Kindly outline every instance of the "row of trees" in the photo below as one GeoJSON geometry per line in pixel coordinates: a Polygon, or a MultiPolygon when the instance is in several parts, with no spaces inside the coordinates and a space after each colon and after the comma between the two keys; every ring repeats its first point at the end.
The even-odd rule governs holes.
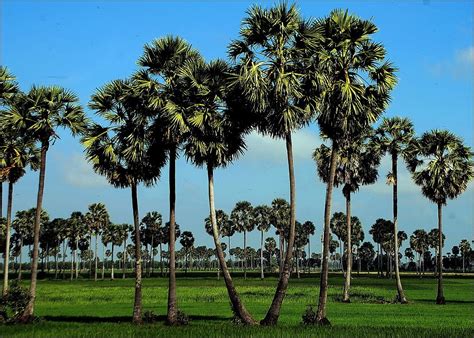
{"type": "MultiPolygon", "coordinates": [[[[56,128],[63,126],[80,136],[87,158],[97,173],[104,175],[114,187],[130,189],[133,215],[133,239],[135,250],[135,294],[133,322],[141,323],[142,240],[140,233],[137,185],[151,186],[158,180],[165,163],[169,162],[169,285],[167,323],[177,324],[176,282],[175,160],[181,151],[193,165],[206,168],[208,177],[209,221],[217,255],[234,313],[245,325],[256,323],[242,302],[235,288],[224,256],[215,205],[214,170],[228,165],[246,150],[245,135],[254,130],[271,137],[284,139],[287,152],[290,196],[288,235],[275,296],[261,325],[276,325],[293,264],[295,242],[297,238],[295,175],[293,161],[292,133],[309,123],[315,123],[328,143],[314,151],[319,177],[327,183],[323,231],[323,250],[318,309],[315,317],[318,324],[329,324],[326,314],[332,192],[334,187],[342,186],[346,201],[346,251],[351,249],[351,197],[361,185],[373,183],[377,175],[374,171],[384,153],[392,155],[392,169],[387,178],[393,185],[393,228],[394,262],[399,302],[406,303],[399,273],[397,207],[397,161],[399,156],[404,158],[416,184],[420,185],[423,194],[438,206],[438,265],[442,263],[442,206],[465,190],[473,175],[472,152],[458,137],[447,131],[434,130],[416,138],[409,120],[400,118],[384,119],[377,130],[371,127],[382,115],[390,100],[390,93],[396,84],[396,69],[386,58],[385,47],[371,38],[378,28],[371,22],[337,9],[318,20],[302,18],[295,5],[283,3],[268,9],[253,5],[244,18],[238,38],[230,43],[228,50],[230,61],[218,60],[206,62],[194,48],[179,37],[164,37],[146,45],[138,63],[140,69],[129,78],[111,81],[95,92],[88,106],[100,117],[101,123],[93,122],[85,115],[74,94],[59,87],[34,87],[27,93],[22,93],[11,75],[2,67],[2,104],[8,108],[2,114],[2,176],[9,184],[7,219],[7,249],[9,239],[13,185],[27,165],[40,170],[33,236],[33,256],[30,292],[32,297],[21,319],[26,322],[32,319],[35,302],[42,206],[48,149],[57,137],[56,128]],[[3,151],[9,147],[16,151],[3,151]]],[[[348,262],[343,300],[349,301],[352,254],[346,254],[348,262]]],[[[439,265],[437,303],[443,303],[442,270],[439,265]]]]}

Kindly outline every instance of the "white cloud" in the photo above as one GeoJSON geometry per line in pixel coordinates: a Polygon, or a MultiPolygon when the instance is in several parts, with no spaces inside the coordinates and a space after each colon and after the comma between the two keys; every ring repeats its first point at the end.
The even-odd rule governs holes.
{"type": "Polygon", "coordinates": [[[76,187],[83,188],[98,188],[106,186],[110,186],[109,185],[104,177],[97,174],[93,171],[91,164],[87,162],[82,154],[75,153],[68,156],[62,159],[63,167],[63,176],[66,181],[70,184],[76,187]]]}
{"type": "MultiPolygon", "coordinates": [[[[285,141],[284,139],[276,139],[253,132],[246,139],[248,150],[242,158],[244,160],[263,162],[270,162],[274,164],[279,164],[286,163],[287,159],[285,141]]],[[[295,160],[312,161],[312,154],[315,148],[322,143],[320,139],[316,133],[308,128],[304,128],[292,134],[293,154],[295,160]]]]}
{"type": "Polygon", "coordinates": [[[474,45],[466,48],[462,49],[456,51],[450,60],[444,60],[430,66],[430,70],[433,75],[438,76],[443,76],[447,75],[456,79],[467,79],[472,80],[472,74],[474,66],[474,45]]]}

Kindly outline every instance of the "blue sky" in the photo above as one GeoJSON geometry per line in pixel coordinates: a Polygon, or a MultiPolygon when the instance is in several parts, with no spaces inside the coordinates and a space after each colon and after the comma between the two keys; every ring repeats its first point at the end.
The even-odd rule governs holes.
{"type": "MultiPolygon", "coordinates": [[[[174,2],[140,1],[131,2],[85,1],[76,2],[44,1],[27,2],[6,0],[1,3],[0,64],[7,66],[17,77],[22,89],[27,90],[33,84],[56,84],[72,90],[79,95],[81,102],[85,107],[94,90],[110,80],[127,77],[137,69],[136,61],[142,52],[144,44],[167,34],[179,35],[188,41],[208,59],[225,58],[228,41],[237,37],[241,21],[247,9],[255,2],[268,6],[274,2],[246,1],[182,1],[174,2]]],[[[473,5],[471,1],[428,1],[297,2],[304,17],[319,17],[327,15],[333,8],[346,8],[364,18],[371,18],[380,29],[374,38],[385,45],[389,59],[399,67],[399,82],[386,116],[407,116],[414,122],[417,133],[436,128],[447,128],[462,137],[469,146],[473,147],[473,5]]],[[[73,210],[86,211],[87,205],[100,201],[106,203],[113,222],[132,222],[129,190],[113,189],[84,162],[81,144],[66,132],[60,132],[61,138],[49,150],[44,205],[52,217],[68,217],[73,210]]],[[[248,152],[228,168],[216,171],[216,206],[229,212],[238,200],[247,200],[254,204],[270,203],[276,197],[288,198],[288,179],[284,142],[252,134],[247,138],[248,152]]],[[[317,178],[311,152],[320,143],[316,127],[309,127],[294,134],[297,195],[297,220],[312,220],[316,225],[317,232],[310,244],[319,251],[324,203],[324,186],[317,178]]],[[[177,166],[177,220],[183,228],[194,231],[197,245],[212,245],[211,238],[203,231],[203,219],[208,215],[206,172],[193,166],[181,158],[177,166]]],[[[436,227],[436,207],[422,196],[400,162],[399,224],[409,235],[417,228],[429,230],[436,227]]],[[[370,227],[378,217],[391,219],[391,187],[384,183],[390,164],[385,157],[379,172],[380,178],[376,184],[362,188],[353,198],[352,212],[362,220],[367,239],[370,227]]],[[[444,225],[447,241],[445,252],[464,238],[473,239],[473,207],[474,191],[472,182],[467,192],[444,208],[444,225]]],[[[160,181],[154,188],[140,188],[140,214],[157,209],[167,220],[168,214],[167,166],[160,181]]],[[[38,173],[29,173],[16,185],[14,211],[34,207],[38,173]]],[[[333,211],[344,211],[344,201],[340,191],[335,191],[333,211]]],[[[250,244],[257,246],[259,235],[251,233],[250,244]]],[[[243,245],[238,233],[233,240],[233,245],[243,245]]]]}

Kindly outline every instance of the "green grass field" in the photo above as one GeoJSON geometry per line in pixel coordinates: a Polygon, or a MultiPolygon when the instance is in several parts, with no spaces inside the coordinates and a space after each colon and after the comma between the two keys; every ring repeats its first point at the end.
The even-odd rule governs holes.
{"type": "MultiPolygon", "coordinates": [[[[76,282],[62,281],[39,281],[35,313],[43,319],[32,325],[14,325],[0,326],[0,336],[122,336],[265,336],[377,336],[474,337],[474,279],[447,277],[445,281],[445,295],[448,303],[443,306],[435,305],[436,280],[429,277],[422,279],[404,276],[403,281],[410,305],[390,304],[395,295],[394,280],[380,279],[375,276],[353,276],[352,303],[346,304],[337,301],[342,289],[342,278],[339,274],[330,276],[328,316],[332,323],[331,327],[306,327],[301,324],[301,316],[307,305],[316,305],[319,279],[315,277],[292,279],[282,309],[279,325],[273,328],[261,327],[241,327],[231,323],[232,314],[223,281],[217,281],[215,275],[192,275],[178,278],[179,308],[191,317],[191,323],[185,327],[167,327],[161,321],[136,327],[130,323],[133,299],[133,279],[109,281],[98,281],[80,280],[76,282]]],[[[258,319],[262,319],[271,301],[277,279],[272,277],[262,281],[256,277],[248,279],[236,278],[235,282],[239,292],[250,312],[258,319]]],[[[167,278],[144,279],[143,290],[144,311],[151,310],[162,317],[166,312],[167,278]]]]}

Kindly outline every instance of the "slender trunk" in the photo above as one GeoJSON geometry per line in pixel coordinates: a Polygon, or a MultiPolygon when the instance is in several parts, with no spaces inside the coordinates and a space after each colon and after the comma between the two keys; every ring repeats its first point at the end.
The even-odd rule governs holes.
{"type": "MultiPolygon", "coordinates": [[[[90,258],[89,261],[89,279],[92,279],[92,258],[90,258]]],[[[92,250],[92,234],[91,232],[89,239],[89,249],[92,250]]]]}
{"type": "Polygon", "coordinates": [[[279,264],[279,276],[280,278],[283,270],[283,249],[284,245],[283,243],[284,239],[283,236],[283,232],[284,231],[280,230],[279,241],[279,259],[280,257],[279,264]]]}
{"type": "Polygon", "coordinates": [[[232,270],[232,256],[230,252],[232,251],[230,251],[231,249],[231,236],[228,236],[228,248],[230,263],[230,267],[232,270]]]}
{"type": "Polygon", "coordinates": [[[0,181],[0,218],[3,218],[3,181],[0,181]]]}
{"type": "Polygon", "coordinates": [[[463,251],[462,253],[462,270],[464,274],[465,272],[465,255],[463,251]]]}
{"type": "Polygon", "coordinates": [[[404,305],[407,301],[402,285],[400,276],[399,265],[400,264],[398,254],[399,250],[398,235],[398,184],[397,161],[397,154],[393,152],[392,157],[392,174],[394,178],[393,191],[393,213],[394,235],[394,248],[395,270],[396,283],[398,295],[397,300],[404,305]]]}
{"type": "MultiPolygon", "coordinates": [[[[76,250],[74,250],[74,254],[75,270],[75,277],[76,281],[78,279],[79,271],[79,260],[77,254],[78,246],[78,242],[79,240],[76,236],[76,250]]],[[[74,266],[71,266],[71,270],[74,270],[74,266]]]]}
{"type": "Polygon", "coordinates": [[[94,275],[94,281],[97,281],[98,259],[97,253],[98,249],[98,230],[96,230],[95,239],[95,254],[94,252],[95,257],[94,261],[95,266],[94,275]]]}
{"type": "MultiPolygon", "coordinates": [[[[176,166],[176,145],[170,149],[169,172],[169,203],[170,210],[169,233],[169,241],[168,245],[169,249],[169,282],[168,293],[167,316],[166,321],[168,325],[175,325],[178,323],[177,318],[178,309],[176,291],[176,262],[175,243],[176,239],[175,226],[175,214],[176,192],[175,182],[176,166]]],[[[163,266],[161,263],[161,273],[163,276],[163,266]]]]}
{"type": "Polygon", "coordinates": [[[262,281],[264,278],[264,274],[263,257],[263,252],[264,234],[262,229],[261,234],[261,246],[260,259],[261,277],[262,281]]]}
{"type": "Polygon", "coordinates": [[[63,248],[62,253],[63,254],[62,261],[62,271],[63,281],[66,277],[65,272],[65,265],[66,249],[66,240],[64,240],[62,244],[63,248]]]}
{"type": "Polygon", "coordinates": [[[438,248],[439,246],[438,253],[438,287],[436,303],[439,304],[445,304],[445,299],[443,291],[443,281],[442,276],[443,272],[442,253],[442,204],[438,202],[438,248]]]}
{"type": "Polygon", "coordinates": [[[243,232],[244,240],[244,279],[247,279],[247,255],[246,238],[246,232],[245,228],[243,232]]]}
{"type": "Polygon", "coordinates": [[[286,138],[286,145],[288,166],[290,189],[290,228],[285,259],[283,266],[283,270],[280,276],[276,291],[271,305],[265,317],[261,322],[262,325],[276,325],[280,314],[281,306],[287,290],[290,273],[290,268],[292,265],[292,260],[295,237],[295,222],[296,214],[295,216],[296,204],[295,181],[293,157],[291,133],[287,133],[286,138]]]}
{"type": "Polygon", "coordinates": [[[208,162],[207,166],[208,176],[208,187],[209,201],[210,215],[213,232],[213,237],[219,261],[232,307],[234,313],[244,324],[251,325],[256,324],[255,320],[251,316],[243,305],[235,288],[226,263],[220,242],[215,210],[214,201],[213,167],[208,162]]]}
{"type": "Polygon", "coordinates": [[[6,226],[4,260],[4,269],[3,274],[4,272],[3,278],[4,276],[3,285],[3,295],[6,295],[8,291],[9,264],[10,244],[10,238],[11,216],[12,212],[13,194],[13,183],[9,181],[8,188],[7,222],[6,226]]]}
{"type": "Polygon", "coordinates": [[[20,250],[19,263],[19,268],[18,281],[20,281],[21,283],[22,277],[22,256],[23,242],[23,238],[21,238],[20,243],[20,250]]]}
{"type": "Polygon", "coordinates": [[[298,248],[295,249],[296,253],[295,255],[296,261],[296,268],[297,278],[300,279],[299,261],[300,256],[299,253],[300,252],[298,248]]]}
{"type": "Polygon", "coordinates": [[[164,274],[163,273],[163,260],[162,249],[162,245],[160,242],[160,275],[162,278],[164,274]]]}
{"type": "Polygon", "coordinates": [[[310,241],[310,239],[308,239],[308,249],[307,262],[308,274],[312,273],[311,272],[310,260],[311,258],[310,241]]]}
{"type": "Polygon", "coordinates": [[[111,280],[114,280],[114,242],[112,242],[112,248],[111,263],[112,261],[111,268],[111,280]]]}
{"type": "Polygon", "coordinates": [[[154,251],[154,236],[152,233],[151,242],[151,253],[150,251],[151,257],[151,275],[153,275],[154,269],[154,256],[155,258],[154,251]]]}
{"type": "Polygon", "coordinates": [[[141,249],[139,221],[138,199],[137,196],[137,187],[136,182],[133,182],[131,187],[132,197],[132,205],[134,222],[135,236],[135,292],[133,312],[133,323],[138,324],[142,324],[141,312],[142,308],[141,275],[142,274],[141,267],[141,249]]]}
{"type": "Polygon", "coordinates": [[[49,146],[48,142],[42,141],[41,154],[39,180],[36,209],[35,213],[34,234],[33,248],[31,272],[31,279],[29,292],[30,294],[30,299],[20,319],[21,322],[30,322],[33,318],[35,301],[36,297],[37,273],[38,264],[39,244],[40,226],[41,216],[45,177],[46,161],[46,154],[49,146]]]}
{"type": "Polygon", "coordinates": [[[101,279],[104,280],[105,274],[105,269],[106,257],[105,255],[106,247],[107,246],[103,245],[103,253],[102,268],[101,279]]]}
{"type": "Polygon", "coordinates": [[[122,266],[122,279],[125,279],[126,273],[126,255],[127,257],[126,248],[126,238],[124,239],[123,248],[123,254],[122,261],[123,259],[122,266]]]}
{"type": "Polygon", "coordinates": [[[330,323],[326,316],[326,308],[328,288],[328,271],[329,241],[329,237],[331,210],[332,194],[338,155],[336,147],[333,141],[332,147],[329,173],[329,177],[326,190],[325,210],[324,219],[324,244],[323,257],[320,281],[319,304],[318,302],[317,316],[316,320],[319,325],[329,325],[330,323]]]}
{"type": "Polygon", "coordinates": [[[72,250],[71,251],[70,268],[70,281],[72,281],[74,277],[74,263],[76,255],[75,252],[76,254],[77,246],[76,249],[72,250]]]}
{"type": "Polygon", "coordinates": [[[352,263],[352,247],[351,238],[352,234],[351,219],[351,196],[350,192],[346,192],[346,246],[346,270],[344,287],[343,292],[343,302],[350,303],[350,295],[349,295],[351,279],[352,263]]]}
{"type": "Polygon", "coordinates": [[[55,277],[53,278],[57,279],[58,277],[58,256],[57,258],[58,254],[56,249],[55,256],[55,277]]]}

